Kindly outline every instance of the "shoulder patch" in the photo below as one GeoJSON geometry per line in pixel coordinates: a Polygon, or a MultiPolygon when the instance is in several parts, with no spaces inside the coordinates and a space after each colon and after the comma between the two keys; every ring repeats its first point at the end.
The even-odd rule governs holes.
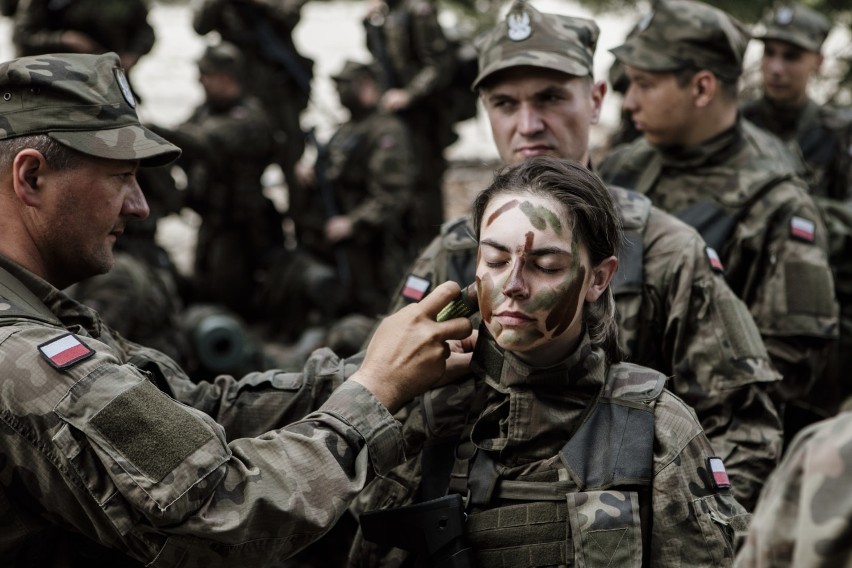
{"type": "Polygon", "coordinates": [[[707,246],[705,250],[711,269],[716,272],[720,273],[724,273],[724,266],[718,254],[714,248],[707,246]]]}
{"type": "Polygon", "coordinates": [[[712,486],[716,489],[729,489],[733,486],[730,481],[723,462],[721,458],[717,457],[709,457],[707,460],[708,471],[710,474],[712,486]]]}
{"type": "Polygon", "coordinates": [[[411,302],[419,302],[427,293],[431,285],[430,281],[424,278],[411,274],[407,278],[401,292],[402,297],[411,302]]]}
{"type": "Polygon", "coordinates": [[[799,240],[810,243],[814,242],[815,238],[815,224],[814,222],[799,216],[794,216],[791,218],[790,231],[790,236],[799,240]]]}
{"type": "Polygon", "coordinates": [[[95,351],[90,348],[81,341],[77,336],[72,333],[68,333],[42,344],[37,347],[44,358],[57,370],[65,370],[82,361],[94,355],[95,351]]]}
{"type": "Polygon", "coordinates": [[[397,142],[396,137],[390,134],[386,134],[379,139],[378,144],[378,148],[382,150],[387,150],[397,147],[397,142]]]}

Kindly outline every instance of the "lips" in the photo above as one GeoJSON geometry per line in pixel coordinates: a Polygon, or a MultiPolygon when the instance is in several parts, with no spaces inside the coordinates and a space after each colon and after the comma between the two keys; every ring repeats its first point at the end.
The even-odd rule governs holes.
{"type": "Polygon", "coordinates": [[[516,149],[516,153],[517,153],[525,157],[531,157],[545,155],[552,151],[552,149],[550,146],[539,145],[535,146],[527,146],[516,149]]]}
{"type": "Polygon", "coordinates": [[[508,311],[504,312],[500,312],[492,317],[495,319],[505,327],[510,326],[519,326],[528,324],[535,321],[532,317],[522,312],[508,311]]]}

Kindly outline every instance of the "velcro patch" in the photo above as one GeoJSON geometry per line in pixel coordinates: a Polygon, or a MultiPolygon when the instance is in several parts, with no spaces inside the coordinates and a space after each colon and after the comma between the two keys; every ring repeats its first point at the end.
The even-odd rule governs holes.
{"type": "Polygon", "coordinates": [[[724,271],[724,266],[717,252],[711,247],[707,246],[705,249],[706,255],[712,270],[716,272],[723,273],[724,271]]]}
{"type": "Polygon", "coordinates": [[[791,237],[810,243],[814,242],[815,238],[815,223],[807,219],[796,216],[791,217],[790,233],[791,237]]]}
{"type": "Polygon", "coordinates": [[[94,355],[95,351],[91,349],[80,340],[77,336],[72,333],[68,333],[64,335],[52,340],[38,346],[38,349],[44,358],[57,370],[65,370],[82,361],[94,355]]]}
{"type": "Polygon", "coordinates": [[[415,275],[411,274],[407,278],[404,286],[402,290],[401,295],[406,299],[413,302],[419,302],[426,294],[431,286],[430,281],[415,275]]]}
{"type": "Polygon", "coordinates": [[[728,489],[732,487],[722,459],[717,457],[709,457],[707,460],[708,471],[710,472],[712,484],[717,489],[728,489]]]}

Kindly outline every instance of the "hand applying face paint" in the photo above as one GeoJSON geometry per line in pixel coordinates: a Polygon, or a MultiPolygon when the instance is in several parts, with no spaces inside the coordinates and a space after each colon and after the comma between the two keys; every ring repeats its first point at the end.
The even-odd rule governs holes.
{"type": "Polygon", "coordinates": [[[479,311],[477,293],[477,283],[472,283],[462,289],[458,296],[438,313],[436,321],[441,322],[458,317],[469,317],[479,311]]]}

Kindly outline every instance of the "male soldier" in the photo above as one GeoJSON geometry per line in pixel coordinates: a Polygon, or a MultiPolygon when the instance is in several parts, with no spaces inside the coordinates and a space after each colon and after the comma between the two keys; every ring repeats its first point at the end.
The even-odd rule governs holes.
{"type": "Polygon", "coordinates": [[[343,282],[348,285],[347,311],[373,316],[383,311],[395,280],[411,260],[408,251],[404,219],[410,212],[414,181],[410,175],[410,168],[417,168],[409,131],[397,115],[379,111],[378,103],[381,93],[374,67],[352,61],[346,61],[340,73],[333,77],[342,105],[350,112],[350,120],[334,134],[323,151],[323,159],[317,162],[311,180],[318,205],[312,208],[316,213],[325,213],[319,223],[323,231],[312,240],[307,230],[302,241],[307,248],[323,253],[329,263],[335,263],[335,254],[344,254],[337,264],[343,282]]]}
{"type": "Polygon", "coordinates": [[[795,437],[778,467],[769,479],[754,514],[744,545],[735,561],[736,568],[767,567],[826,568],[852,565],[852,502],[849,497],[852,492],[852,458],[848,450],[852,441],[852,413],[844,412],[836,417],[809,426],[795,437]]]}
{"type": "Polygon", "coordinates": [[[772,361],[784,378],[772,388],[781,403],[802,398],[812,387],[821,370],[818,359],[837,336],[837,309],[832,276],[827,263],[827,235],[821,217],[803,182],[796,176],[791,156],[778,140],[739,118],[736,89],[748,37],[741,25],[721,10],[690,0],[659,1],[631,38],[612,51],[625,65],[630,84],[623,103],[644,137],[612,153],[601,167],[603,178],[648,196],[656,205],[693,225],[719,254],[715,262],[724,267],[727,282],[749,308],[759,328],[772,361]]]}
{"type": "Polygon", "coordinates": [[[202,0],[195,8],[193,26],[196,32],[203,35],[214,31],[219,33],[222,39],[237,46],[245,56],[245,84],[247,92],[258,98],[261,102],[275,135],[275,161],[282,169],[288,188],[289,214],[298,227],[305,210],[305,197],[295,174],[295,165],[304,152],[305,138],[300,125],[300,115],[309,103],[313,61],[296,51],[292,35],[300,20],[301,9],[307,0],[290,0],[283,2],[264,0],[202,0]]]}
{"type": "Polygon", "coordinates": [[[193,274],[200,301],[221,303],[251,322],[255,316],[254,295],[258,286],[258,275],[267,269],[273,256],[284,247],[284,236],[280,215],[271,200],[263,194],[262,175],[272,158],[273,134],[259,101],[243,92],[241,74],[246,65],[234,44],[223,42],[207,48],[199,61],[200,80],[206,99],[177,130],[157,129],[160,133],[180,146],[185,152],[182,162],[189,175],[186,204],[201,215],[202,221],[198,233],[193,274]]]}
{"type": "Polygon", "coordinates": [[[386,111],[399,113],[407,123],[412,134],[415,152],[420,161],[414,198],[416,215],[411,218],[415,231],[412,244],[416,252],[436,235],[444,219],[442,184],[447,165],[443,150],[454,141],[453,124],[443,111],[449,102],[436,95],[448,86],[455,65],[454,54],[438,20],[437,5],[434,0],[368,0],[368,13],[364,21],[368,48],[375,58],[382,72],[384,94],[379,105],[386,111]]]}
{"type": "MultiPolygon", "coordinates": [[[[320,536],[336,520],[374,472],[383,473],[401,461],[404,441],[390,412],[436,383],[445,367],[447,340],[470,334],[470,323],[462,319],[436,323],[436,313],[460,288],[447,283],[424,302],[386,320],[365,354],[359,371],[326,350],[316,353],[303,374],[255,373],[240,381],[222,375],[213,383],[194,385],[174,362],[158,352],[129,342],[102,323],[97,314],[66,296],[60,289],[112,266],[112,246],[130,219],[146,217],[149,208],[135,180],[136,168],[175,160],[180,151],[139,124],[133,99],[117,55],[60,54],[17,59],[0,65],[0,86],[11,98],[0,110],[0,212],[0,341],[3,372],[0,382],[0,564],[7,566],[253,566],[277,563],[320,536]],[[301,418],[327,397],[325,405],[299,422],[283,428],[293,418],[301,418]]],[[[468,362],[458,353],[451,356],[448,372],[468,362]]]]}
{"type": "MultiPolygon", "coordinates": [[[[613,288],[618,311],[620,345],[630,360],[672,375],[671,389],[695,409],[716,451],[725,461],[732,478],[737,499],[748,508],[753,505],[766,474],[773,469],[780,454],[780,427],[775,409],[764,391],[764,383],[777,380],[757,331],[744,305],[734,296],[713,264],[713,254],[691,228],[650,205],[644,196],[611,187],[623,214],[627,242],[613,288]]],[[[589,129],[597,122],[606,86],[593,80],[592,61],[598,33],[597,25],[588,20],[541,13],[520,2],[510,12],[506,20],[478,41],[480,77],[474,82],[491,122],[493,136],[502,160],[512,165],[532,156],[547,154],[589,163],[589,129]]],[[[464,286],[474,280],[476,245],[468,216],[445,224],[439,237],[428,246],[401,287],[393,311],[414,300],[438,283],[450,278],[464,286]]]]}
{"type": "Polygon", "coordinates": [[[835,277],[835,289],[840,306],[840,337],[829,359],[825,373],[829,382],[809,398],[811,409],[826,417],[835,413],[840,402],[852,392],[846,377],[852,361],[852,259],[852,213],[848,206],[852,181],[852,115],[836,107],[818,104],[808,96],[808,87],[811,79],[819,73],[823,60],[821,48],[832,26],[825,16],[798,3],[776,7],[764,19],[754,37],[763,41],[762,73],[763,97],[741,105],[741,114],[756,125],[773,133],[800,151],[808,167],[804,176],[814,199],[823,212],[829,236],[829,262],[835,277]]]}

